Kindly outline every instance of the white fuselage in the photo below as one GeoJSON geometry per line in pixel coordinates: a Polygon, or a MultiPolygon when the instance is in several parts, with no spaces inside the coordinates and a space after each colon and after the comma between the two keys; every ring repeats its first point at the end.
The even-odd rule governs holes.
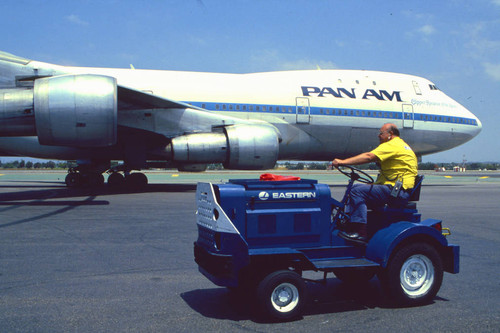
{"type": "MultiPolygon", "coordinates": [[[[33,62],[32,65],[57,74],[97,74],[115,77],[120,85],[168,99],[191,104],[195,108],[205,109],[220,116],[245,120],[270,123],[278,129],[282,139],[279,146],[279,159],[318,160],[329,160],[335,157],[345,157],[373,149],[378,145],[377,132],[384,123],[395,123],[401,130],[401,135],[412,147],[419,156],[449,149],[468,141],[481,132],[481,122],[467,109],[436,88],[433,83],[423,78],[409,75],[383,72],[354,70],[328,70],[276,72],[245,74],[229,74],[123,69],[65,67],[33,62]]],[[[194,118],[182,118],[183,113],[155,110],[150,118],[139,117],[129,111],[118,113],[118,125],[151,131],[170,138],[180,134],[207,130],[194,118]]],[[[39,157],[69,159],[81,157],[90,159],[94,153],[107,154],[105,150],[59,149],[59,156],[48,156],[54,153],[54,149],[29,148],[25,142],[17,154],[39,157]]],[[[3,138],[0,142],[0,149],[8,151],[6,144],[3,138]]]]}

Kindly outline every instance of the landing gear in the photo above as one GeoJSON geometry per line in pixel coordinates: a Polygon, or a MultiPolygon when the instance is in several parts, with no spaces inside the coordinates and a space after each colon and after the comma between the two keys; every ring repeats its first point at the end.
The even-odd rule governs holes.
{"type": "Polygon", "coordinates": [[[110,161],[93,160],[91,161],[78,161],[79,164],[75,167],[70,168],[66,177],[65,182],[68,187],[95,187],[102,186],[105,181],[103,174],[105,172],[109,173],[107,183],[114,188],[119,188],[125,186],[129,188],[142,188],[148,184],[147,176],[143,173],[139,172],[130,173],[130,168],[125,164],[121,164],[110,168],[110,161]]]}
{"type": "Polygon", "coordinates": [[[71,167],[68,174],[65,178],[65,182],[68,187],[75,187],[84,186],[95,187],[100,186],[104,184],[104,177],[101,173],[93,172],[80,172],[71,167]]]}
{"type": "Polygon", "coordinates": [[[124,175],[114,170],[108,177],[108,185],[114,188],[117,188],[126,186],[132,188],[141,188],[147,185],[148,181],[147,176],[143,173],[138,172],[126,174],[124,175]]]}

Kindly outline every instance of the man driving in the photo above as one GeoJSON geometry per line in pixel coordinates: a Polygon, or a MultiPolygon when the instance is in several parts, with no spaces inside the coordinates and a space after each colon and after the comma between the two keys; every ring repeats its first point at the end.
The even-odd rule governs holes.
{"type": "Polygon", "coordinates": [[[380,172],[374,184],[355,184],[353,185],[347,205],[347,211],[350,216],[350,221],[346,229],[339,232],[339,236],[345,239],[361,243],[366,243],[368,239],[367,218],[367,207],[383,206],[393,197],[403,202],[407,201],[410,195],[409,190],[413,188],[418,171],[418,165],[417,158],[410,146],[400,138],[400,133],[396,125],[391,123],[387,123],[382,126],[380,130],[379,136],[380,145],[372,151],[363,153],[346,159],[334,159],[331,164],[336,167],[344,165],[358,165],[373,162],[377,162],[380,166],[380,172]]]}

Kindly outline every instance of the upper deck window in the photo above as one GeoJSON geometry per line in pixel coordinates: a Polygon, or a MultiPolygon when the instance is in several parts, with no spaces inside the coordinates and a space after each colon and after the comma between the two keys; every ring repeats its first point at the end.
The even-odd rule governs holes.
{"type": "Polygon", "coordinates": [[[413,86],[416,94],[418,95],[422,95],[422,94],[421,90],[417,81],[413,81],[412,84],[413,82],[413,86]]]}

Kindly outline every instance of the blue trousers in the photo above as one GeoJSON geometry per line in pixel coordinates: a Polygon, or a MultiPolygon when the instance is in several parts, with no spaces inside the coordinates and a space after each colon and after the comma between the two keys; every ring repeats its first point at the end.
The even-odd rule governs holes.
{"type": "Polygon", "coordinates": [[[391,186],[384,185],[362,184],[354,184],[350,193],[350,198],[347,205],[347,210],[351,217],[350,222],[353,223],[360,223],[367,224],[367,212],[368,208],[371,208],[383,206],[390,201],[395,201],[395,203],[403,205],[408,201],[409,193],[402,190],[400,192],[398,198],[392,198],[390,194],[392,190],[391,186]]]}

